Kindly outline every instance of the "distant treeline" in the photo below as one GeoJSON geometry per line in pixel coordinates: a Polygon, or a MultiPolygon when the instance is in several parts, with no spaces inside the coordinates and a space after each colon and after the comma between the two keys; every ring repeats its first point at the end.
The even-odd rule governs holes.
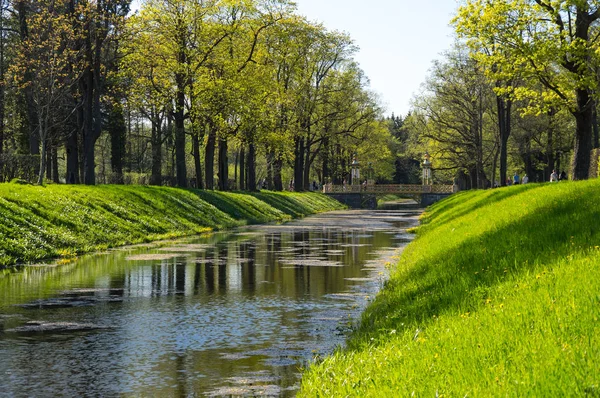
{"type": "Polygon", "coordinates": [[[0,182],[19,178],[42,184],[46,180],[71,184],[130,183],[206,188],[253,190],[258,188],[307,190],[314,182],[340,182],[348,176],[353,158],[368,160],[372,177],[391,178],[393,171],[393,137],[375,95],[368,91],[368,81],[352,57],[357,49],[347,34],[329,30],[298,15],[293,4],[285,0],[261,0],[241,1],[147,0],[132,12],[130,0],[0,0],[0,182]]]}

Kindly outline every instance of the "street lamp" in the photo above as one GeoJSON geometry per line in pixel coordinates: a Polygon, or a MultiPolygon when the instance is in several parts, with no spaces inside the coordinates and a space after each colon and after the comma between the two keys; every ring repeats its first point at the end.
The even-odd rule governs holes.
{"type": "Polygon", "coordinates": [[[423,174],[422,178],[423,182],[423,185],[431,185],[432,183],[432,178],[431,165],[430,156],[427,151],[424,155],[424,160],[422,164],[423,174]]]}
{"type": "Polygon", "coordinates": [[[360,178],[359,163],[356,159],[356,154],[355,154],[352,161],[351,166],[351,183],[352,185],[356,185],[360,184],[360,178]]]}

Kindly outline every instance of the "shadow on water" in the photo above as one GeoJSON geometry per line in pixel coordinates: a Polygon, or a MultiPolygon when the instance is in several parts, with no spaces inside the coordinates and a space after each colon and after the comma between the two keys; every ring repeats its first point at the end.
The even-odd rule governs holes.
{"type": "Polygon", "coordinates": [[[391,201],[382,203],[377,205],[377,210],[418,210],[423,208],[419,203],[412,199],[401,199],[399,200],[391,201]]]}

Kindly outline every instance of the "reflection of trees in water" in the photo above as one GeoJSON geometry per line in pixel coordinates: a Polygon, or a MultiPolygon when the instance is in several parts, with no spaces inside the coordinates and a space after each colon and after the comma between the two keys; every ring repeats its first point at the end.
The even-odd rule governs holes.
{"type": "Polygon", "coordinates": [[[196,263],[194,269],[193,289],[193,293],[194,295],[198,295],[203,287],[204,283],[203,272],[202,267],[203,265],[199,263],[196,263]]]}
{"type": "MultiPolygon", "coordinates": [[[[296,365],[271,366],[267,360],[283,360],[294,355],[282,348],[289,339],[281,343],[276,339],[290,337],[296,341],[306,341],[315,344],[314,328],[304,330],[308,318],[316,316],[312,303],[316,303],[323,295],[351,291],[355,284],[344,279],[365,276],[361,268],[376,250],[393,246],[394,231],[371,232],[374,237],[367,237],[364,231],[345,228],[317,227],[292,230],[288,228],[250,237],[246,235],[232,239],[224,233],[202,242],[211,244],[204,251],[163,261],[127,262],[122,259],[132,251],[111,255],[91,262],[87,260],[67,273],[47,271],[44,276],[34,268],[35,283],[21,283],[22,276],[15,275],[17,282],[15,287],[0,279],[0,300],[6,296],[11,304],[25,287],[29,291],[42,290],[49,295],[71,286],[90,286],[113,290],[110,294],[141,297],[172,296],[177,292],[187,294],[190,299],[174,301],[160,299],[160,303],[175,303],[173,308],[184,309],[186,303],[211,303],[194,308],[203,317],[210,307],[234,330],[241,322],[227,319],[228,313],[222,295],[228,293],[227,302],[237,301],[240,288],[246,301],[256,305],[248,311],[251,320],[255,310],[274,323],[273,329],[292,330],[296,333],[282,338],[281,331],[276,330],[269,341],[259,342],[263,336],[256,337],[256,346],[240,348],[238,350],[264,350],[267,354],[255,353],[239,359],[226,359],[220,356],[229,348],[204,350],[199,347],[170,351],[172,347],[161,347],[160,361],[143,375],[170,381],[169,386],[160,387],[149,382],[146,387],[134,382],[136,394],[188,396],[215,387],[216,380],[223,380],[224,375],[243,375],[247,372],[267,371],[278,380],[272,384],[287,386],[297,382],[296,365]],[[337,261],[344,263],[343,267],[310,266],[306,259],[337,261]],[[294,258],[306,260],[294,268],[292,264],[294,258]],[[265,303],[272,303],[275,308],[264,308],[265,303]],[[292,309],[286,305],[294,302],[292,309]],[[373,246],[357,246],[368,243],[373,246]],[[289,261],[279,262],[282,257],[289,261]]],[[[14,367],[26,369],[29,374],[44,374],[42,366],[28,363],[44,363],[44,359],[38,359],[39,351],[34,354],[24,353],[11,360],[14,367]]],[[[85,368],[88,373],[72,376],[91,385],[109,385],[107,378],[116,376],[113,368],[102,372],[85,368]]],[[[139,370],[144,366],[136,354],[135,358],[119,352],[111,353],[111,363],[125,364],[139,370]]],[[[156,316],[150,311],[158,300],[136,300],[126,306],[129,311],[137,304],[146,311],[149,317],[156,316]]],[[[134,377],[132,373],[124,375],[123,386],[134,377]]],[[[81,363],[89,365],[92,361],[81,354],[81,363]]],[[[52,363],[52,354],[48,352],[41,357],[52,363]]],[[[74,358],[65,346],[65,357],[74,358]]],[[[186,348],[187,341],[179,341],[186,348]]],[[[200,326],[197,333],[202,334],[203,330],[200,326]]],[[[186,312],[182,311],[178,316],[185,316],[186,312]]],[[[127,334],[118,337],[126,340],[127,334]]],[[[127,329],[125,318],[123,329],[127,329]]]]}
{"type": "Polygon", "coordinates": [[[253,240],[250,242],[243,242],[239,244],[239,258],[243,260],[241,261],[242,277],[242,289],[246,292],[251,293],[255,293],[257,284],[256,277],[256,245],[253,240]]]}
{"type": "MultiPolygon", "coordinates": [[[[215,276],[214,272],[215,268],[213,266],[210,262],[203,263],[206,285],[206,293],[212,295],[215,293],[215,276]]],[[[211,257],[214,262],[217,255],[214,249],[212,250],[207,250],[205,255],[205,259],[211,259],[211,257]]]]}
{"type": "Polygon", "coordinates": [[[219,244],[215,253],[213,265],[217,267],[218,277],[218,281],[219,293],[224,294],[228,291],[227,280],[227,253],[228,251],[226,245],[222,244],[219,244]]]}
{"type": "Polygon", "coordinates": [[[186,290],[185,288],[186,284],[186,280],[187,262],[185,259],[184,262],[179,262],[173,267],[172,267],[175,273],[175,295],[186,295],[186,290]]]}
{"type": "MultiPolygon", "coordinates": [[[[254,397],[254,393],[262,391],[270,391],[282,396],[286,396],[285,392],[279,389],[294,386],[297,382],[299,375],[298,364],[272,367],[265,365],[265,355],[247,355],[246,351],[231,354],[234,359],[235,366],[231,361],[223,358],[223,349],[208,349],[200,351],[189,351],[177,354],[170,354],[162,359],[157,369],[161,380],[177,380],[175,391],[167,388],[163,390],[154,386],[147,386],[135,392],[140,395],[159,395],[187,397],[196,395],[201,392],[227,392],[229,387],[237,387],[241,395],[254,397]],[[236,368],[236,372],[232,374],[232,368],[236,368]],[[226,380],[223,375],[230,375],[226,380]]],[[[268,351],[271,347],[271,341],[251,347],[257,352],[268,351]]],[[[225,393],[218,395],[230,396],[225,393]]],[[[290,392],[289,396],[294,395],[290,392]]]]}
{"type": "Polygon", "coordinates": [[[151,296],[158,296],[162,288],[162,273],[163,269],[162,264],[154,265],[151,269],[151,296]]]}

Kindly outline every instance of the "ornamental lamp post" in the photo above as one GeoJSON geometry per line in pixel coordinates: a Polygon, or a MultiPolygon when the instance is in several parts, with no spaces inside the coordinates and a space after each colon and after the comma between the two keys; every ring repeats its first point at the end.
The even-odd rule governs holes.
{"type": "Polygon", "coordinates": [[[422,174],[423,185],[431,185],[432,183],[432,174],[430,156],[427,151],[424,155],[424,160],[422,164],[422,166],[423,176],[422,174]]]}
{"type": "Polygon", "coordinates": [[[351,184],[354,185],[359,185],[360,183],[360,176],[359,163],[356,159],[356,154],[355,154],[352,161],[351,166],[351,184]]]}
{"type": "Polygon", "coordinates": [[[374,183],[374,171],[372,162],[368,162],[367,174],[367,184],[369,185],[373,185],[374,183]]]}

